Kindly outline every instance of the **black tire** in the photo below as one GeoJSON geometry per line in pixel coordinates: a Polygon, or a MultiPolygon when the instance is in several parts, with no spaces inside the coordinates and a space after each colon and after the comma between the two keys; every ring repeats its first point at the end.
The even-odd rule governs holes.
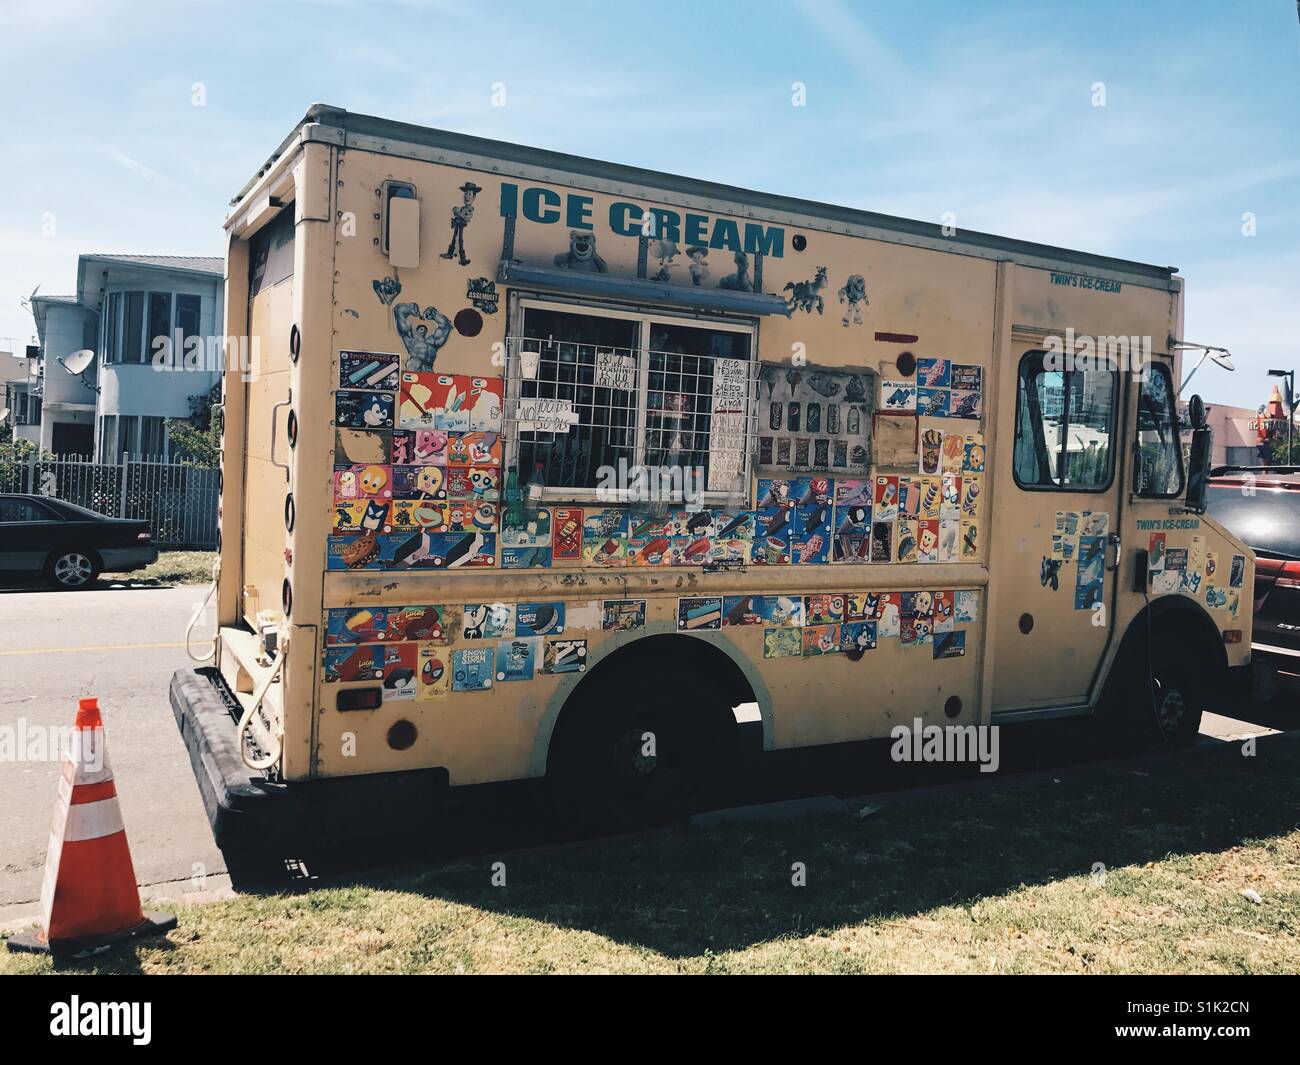
{"type": "Polygon", "coordinates": [[[1210,691],[1199,644],[1196,640],[1180,638],[1171,632],[1156,636],[1147,655],[1147,641],[1141,641],[1130,657],[1123,685],[1123,710],[1132,743],[1140,749],[1183,748],[1194,742],[1199,732],[1202,713],[1210,691]]]}
{"type": "Polygon", "coordinates": [[[92,552],[79,549],[67,549],[51,555],[46,567],[46,578],[51,587],[64,591],[81,590],[92,586],[101,572],[98,557],[92,552]]]}
{"type": "Polygon", "coordinates": [[[558,738],[547,768],[557,815],[566,823],[585,830],[640,827],[677,822],[704,803],[732,779],[737,752],[737,730],[724,694],[706,687],[678,699],[646,692],[624,695],[619,702],[592,692],[558,738]]]}

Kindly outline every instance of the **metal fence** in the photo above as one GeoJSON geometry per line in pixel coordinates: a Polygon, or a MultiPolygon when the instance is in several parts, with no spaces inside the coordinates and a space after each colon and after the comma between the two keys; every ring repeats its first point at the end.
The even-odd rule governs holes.
{"type": "Polygon", "coordinates": [[[149,521],[155,545],[169,549],[211,550],[216,548],[220,472],[216,470],[152,460],[137,460],[126,454],[119,463],[108,464],[68,458],[40,459],[0,463],[0,491],[51,496],[108,516],[149,521]]]}

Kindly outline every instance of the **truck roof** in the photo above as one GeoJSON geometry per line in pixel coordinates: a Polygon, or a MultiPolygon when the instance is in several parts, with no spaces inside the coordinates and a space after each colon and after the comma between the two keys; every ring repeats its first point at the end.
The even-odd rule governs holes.
{"type": "Polygon", "coordinates": [[[570,174],[614,185],[632,185],[712,202],[718,212],[760,217],[768,215],[787,224],[805,224],[877,239],[993,259],[1009,260],[1042,268],[1080,267],[1106,273],[1143,286],[1173,288],[1177,269],[962,229],[946,235],[941,225],[631,166],[360,114],[326,104],[313,104],[260,170],[230,202],[236,206],[275,162],[301,139],[326,141],[340,146],[476,169],[475,159],[484,158],[550,172],[537,180],[559,183],[570,174]]]}

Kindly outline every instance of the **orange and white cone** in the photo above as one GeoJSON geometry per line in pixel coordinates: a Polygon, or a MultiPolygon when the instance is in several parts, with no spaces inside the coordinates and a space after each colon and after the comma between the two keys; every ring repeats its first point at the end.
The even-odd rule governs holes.
{"type": "Polygon", "coordinates": [[[104,730],[96,698],[80,699],[71,749],[64,756],[41,896],[41,925],[37,930],[10,938],[7,942],[10,950],[50,952],[61,955],[95,954],[125,939],[175,928],[176,916],[165,913],[143,913],[106,747],[104,730]]]}

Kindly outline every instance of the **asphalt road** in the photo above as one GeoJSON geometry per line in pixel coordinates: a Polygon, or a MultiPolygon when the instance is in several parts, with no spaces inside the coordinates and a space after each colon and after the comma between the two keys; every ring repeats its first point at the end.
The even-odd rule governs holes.
{"type": "MultiPolygon", "coordinates": [[[[76,592],[0,591],[0,724],[30,738],[32,729],[72,725],[79,697],[97,696],[105,723],[109,754],[138,879],[143,883],[190,879],[198,873],[224,873],[225,863],[213,840],[167,696],[170,674],[189,662],[182,643],[186,624],[205,589],[196,585],[167,588],[117,587],[76,592]]],[[[0,906],[38,899],[58,774],[57,760],[31,761],[0,761],[0,906]]]]}
{"type": "MultiPolygon", "coordinates": [[[[28,737],[32,729],[72,725],[80,696],[98,696],[106,726],[109,750],[138,880],[143,884],[172,884],[165,894],[173,897],[197,890],[221,890],[227,864],[212,838],[167,696],[170,674],[189,663],[183,644],[185,625],[205,591],[199,585],[169,588],[120,586],[79,592],[0,591],[0,725],[28,737]]],[[[39,895],[58,772],[58,761],[0,760],[0,913],[32,910],[39,895]]],[[[1208,742],[1297,726],[1291,715],[1263,709],[1205,716],[1203,731],[1208,742]]],[[[815,774],[808,779],[753,792],[747,802],[837,789],[815,774]]],[[[1056,755],[1036,753],[1008,769],[1040,768],[1057,760],[1056,755]]],[[[198,632],[210,632],[210,609],[198,632]]],[[[854,795],[852,781],[836,791],[854,795]]],[[[518,825],[517,811],[505,818],[518,825]]]]}

